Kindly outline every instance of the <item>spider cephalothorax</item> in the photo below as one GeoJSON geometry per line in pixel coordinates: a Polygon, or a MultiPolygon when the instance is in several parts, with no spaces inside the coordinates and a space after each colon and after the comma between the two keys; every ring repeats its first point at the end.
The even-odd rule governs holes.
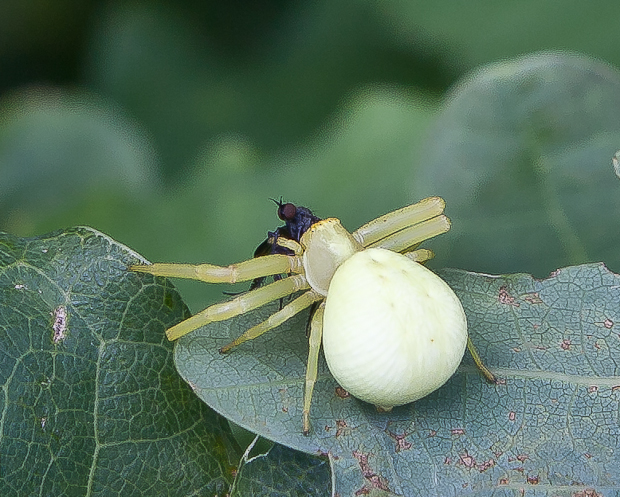
{"type": "Polygon", "coordinates": [[[494,376],[483,366],[468,337],[466,319],[458,298],[440,278],[420,264],[433,256],[429,250],[416,249],[421,242],[449,230],[450,222],[443,213],[444,203],[441,198],[432,197],[377,218],[350,234],[336,218],[319,220],[308,209],[277,201],[279,217],[287,223],[272,233],[262,245],[272,252],[226,267],[210,265],[160,264],[130,266],[131,270],[161,276],[188,278],[214,283],[252,281],[274,275],[288,275],[269,284],[257,287],[226,302],[213,305],[167,330],[168,339],[174,340],[211,322],[225,320],[298,292],[302,293],[263,322],[252,327],[232,342],[222,347],[221,352],[225,352],[274,328],[307,307],[317,307],[311,318],[303,411],[303,431],[307,434],[310,428],[309,415],[321,342],[331,372],[339,383],[353,395],[385,410],[417,399],[440,387],[457,369],[467,344],[477,364],[490,381],[494,376]]]}

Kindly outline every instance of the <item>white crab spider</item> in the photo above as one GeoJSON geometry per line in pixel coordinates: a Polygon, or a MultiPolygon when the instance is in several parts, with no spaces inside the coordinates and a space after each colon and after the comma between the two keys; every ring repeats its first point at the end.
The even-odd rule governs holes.
{"type": "Polygon", "coordinates": [[[466,319],[458,298],[440,278],[420,264],[434,256],[428,249],[413,250],[423,241],[450,230],[450,222],[443,212],[445,204],[442,198],[432,197],[377,218],[350,234],[335,217],[318,221],[302,235],[299,242],[283,237],[277,239],[278,244],[291,250],[295,255],[272,254],[224,267],[207,264],[156,264],[130,266],[131,270],[159,276],[186,278],[213,283],[232,283],[281,274],[290,276],[236,297],[229,301],[213,305],[167,330],[168,340],[174,340],[209,323],[228,319],[300,291],[307,290],[263,322],[251,328],[220,350],[225,352],[274,328],[309,306],[320,302],[311,320],[303,409],[303,430],[306,435],[310,430],[309,414],[313,389],[316,381],[319,350],[322,343],[328,365],[335,378],[349,393],[384,410],[416,400],[435,390],[448,380],[460,363],[467,344],[477,364],[489,380],[494,381],[494,377],[482,364],[467,335],[466,319]]]}

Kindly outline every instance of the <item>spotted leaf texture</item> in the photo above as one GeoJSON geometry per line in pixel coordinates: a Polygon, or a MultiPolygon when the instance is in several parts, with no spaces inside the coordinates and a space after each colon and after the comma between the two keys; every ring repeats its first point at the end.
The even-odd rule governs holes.
{"type": "Polygon", "coordinates": [[[21,239],[0,233],[0,496],[166,495],[225,495],[233,478],[230,460],[235,461],[235,446],[224,420],[199,401],[175,371],[171,346],[165,338],[164,330],[189,314],[170,282],[155,284],[126,271],[127,264],[145,261],[136,254],[93,229],[79,228],[31,239],[21,239]]]}
{"type": "Polygon", "coordinates": [[[174,352],[178,370],[205,402],[233,421],[261,435],[301,451],[329,456],[333,464],[335,493],[341,497],[358,495],[449,496],[616,496],[620,491],[620,353],[619,324],[620,278],[601,264],[563,268],[541,282],[527,275],[493,276],[449,269],[440,273],[461,298],[469,320],[470,334],[484,360],[501,380],[497,385],[486,383],[468,355],[452,380],[428,397],[384,414],[348,395],[338,387],[321,360],[311,413],[313,429],[307,438],[301,434],[302,393],[308,347],[305,331],[307,313],[223,356],[218,353],[219,347],[277,309],[277,305],[229,321],[204,327],[180,340],[174,352]]]}

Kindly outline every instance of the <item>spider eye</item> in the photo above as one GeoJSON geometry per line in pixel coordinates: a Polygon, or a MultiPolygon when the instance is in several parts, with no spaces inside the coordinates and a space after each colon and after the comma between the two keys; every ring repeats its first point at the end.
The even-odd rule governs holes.
{"type": "Polygon", "coordinates": [[[291,203],[287,203],[279,206],[278,211],[278,215],[280,219],[286,221],[291,220],[295,217],[297,208],[291,203]]]}

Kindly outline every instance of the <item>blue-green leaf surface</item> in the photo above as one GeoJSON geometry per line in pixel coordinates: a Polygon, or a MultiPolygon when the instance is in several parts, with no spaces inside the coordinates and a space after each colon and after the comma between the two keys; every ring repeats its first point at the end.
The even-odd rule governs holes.
{"type": "Polygon", "coordinates": [[[204,327],[180,340],[175,350],[176,366],[198,395],[221,414],[263,436],[308,453],[329,455],[333,462],[336,493],[342,497],[358,495],[450,496],[585,495],[617,496],[620,491],[620,340],[618,335],[620,278],[600,264],[561,269],[542,282],[527,275],[491,276],[450,269],[441,273],[461,298],[467,314],[472,337],[485,361],[502,380],[497,386],[486,383],[468,357],[448,384],[427,397],[387,413],[378,413],[374,407],[342,394],[322,360],[311,413],[313,428],[310,437],[301,434],[302,393],[307,349],[305,330],[307,313],[225,355],[219,355],[218,348],[276,309],[276,305],[236,319],[204,327]]]}
{"type": "Polygon", "coordinates": [[[188,315],[187,309],[170,283],[157,284],[126,271],[126,265],[144,260],[125,247],[89,228],[77,228],[28,240],[0,233],[0,496],[169,495],[225,495],[232,480],[232,470],[237,461],[235,446],[225,421],[196,398],[174,370],[171,344],[165,339],[164,330],[188,315]]]}

